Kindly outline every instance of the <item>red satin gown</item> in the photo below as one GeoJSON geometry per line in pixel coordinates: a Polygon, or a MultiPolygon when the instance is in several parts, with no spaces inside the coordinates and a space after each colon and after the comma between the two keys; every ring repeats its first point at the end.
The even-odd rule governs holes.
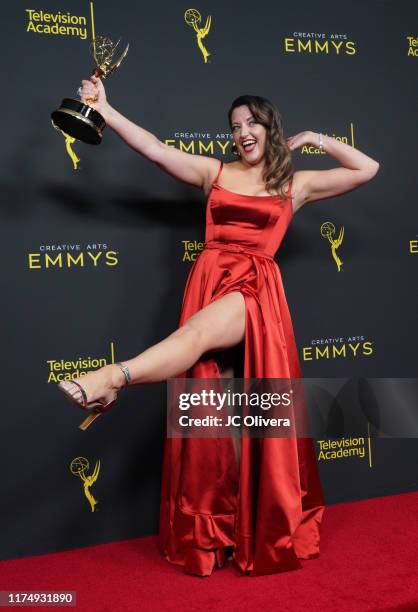
{"type": "MultiPolygon", "coordinates": [[[[160,513],[159,548],[168,561],[183,566],[185,572],[202,576],[210,575],[216,565],[221,567],[233,546],[233,561],[245,574],[257,576],[301,568],[300,559],[316,558],[319,553],[319,533],[324,504],[312,439],[242,437],[239,464],[230,438],[215,439],[165,438],[160,513]]],[[[222,164],[210,192],[207,205],[205,246],[191,268],[185,288],[179,326],[200,309],[231,291],[239,291],[244,295],[246,309],[243,372],[243,378],[294,378],[302,376],[290,316],[279,269],[273,258],[285,234],[293,215],[291,193],[285,200],[279,196],[251,196],[234,193],[220,186],[218,182],[222,164]]],[[[183,377],[216,378],[220,376],[217,353],[206,353],[183,377]]]]}

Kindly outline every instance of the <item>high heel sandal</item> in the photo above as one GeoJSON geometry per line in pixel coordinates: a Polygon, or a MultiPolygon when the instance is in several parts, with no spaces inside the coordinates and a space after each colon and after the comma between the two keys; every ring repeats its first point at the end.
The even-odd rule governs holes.
{"type": "MultiPolygon", "coordinates": [[[[98,418],[101,414],[110,410],[115,403],[117,398],[117,392],[111,401],[106,403],[97,400],[95,401],[88,402],[86,393],[83,387],[75,381],[69,380],[70,383],[76,386],[81,394],[82,401],[81,402],[68,390],[63,386],[63,382],[58,384],[58,388],[74,403],[83,409],[90,410],[90,413],[79,426],[81,430],[85,431],[94,420],[98,418]]],[[[118,361],[115,365],[119,366],[124,374],[127,386],[131,382],[131,378],[128,367],[119,362],[118,361]]]]}

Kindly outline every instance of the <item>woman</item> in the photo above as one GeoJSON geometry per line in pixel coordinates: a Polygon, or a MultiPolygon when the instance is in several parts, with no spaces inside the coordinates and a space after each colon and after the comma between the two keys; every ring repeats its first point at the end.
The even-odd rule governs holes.
{"type": "MultiPolygon", "coordinates": [[[[90,81],[82,81],[81,98],[99,110],[108,125],[132,148],[178,179],[201,188],[208,197],[205,247],[192,267],[186,284],[178,330],[131,360],[103,367],[81,378],[60,383],[59,388],[81,407],[93,410],[82,428],[112,405],[123,385],[157,382],[172,377],[211,378],[233,376],[248,378],[294,378],[302,376],[291,321],[278,266],[273,258],[293,216],[304,204],[345,193],[372,179],[380,166],[376,161],[349,145],[307,130],[285,140],[279,113],[268,100],[255,96],[242,96],[234,101],[228,115],[238,160],[224,166],[216,159],[184,153],[160,142],[155,136],[128,120],[109,105],[101,81],[93,76],[90,81]],[[342,167],[321,171],[292,171],[291,151],[304,145],[316,146],[338,160],[342,167]]],[[[300,560],[317,557],[319,553],[319,528],[323,511],[323,500],[312,439],[281,438],[242,438],[238,450],[230,439],[195,439],[167,438],[165,442],[162,483],[159,548],[169,561],[183,566],[185,572],[201,576],[210,575],[216,565],[222,566],[229,553],[242,571],[252,576],[300,568],[300,560]]]]}

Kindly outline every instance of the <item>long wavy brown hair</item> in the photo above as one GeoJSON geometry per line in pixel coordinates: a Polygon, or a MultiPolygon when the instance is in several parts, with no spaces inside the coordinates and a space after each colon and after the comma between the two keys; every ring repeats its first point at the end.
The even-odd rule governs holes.
{"type": "Polygon", "coordinates": [[[279,111],[270,101],[262,97],[251,95],[242,95],[234,100],[228,112],[229,123],[232,131],[231,119],[232,113],[235,108],[245,105],[249,108],[255,120],[266,128],[267,132],[266,137],[265,162],[263,176],[265,183],[266,190],[270,193],[278,194],[285,199],[288,194],[284,194],[283,187],[293,177],[294,171],[291,156],[291,151],[287,144],[283,131],[282,119],[279,111]]]}

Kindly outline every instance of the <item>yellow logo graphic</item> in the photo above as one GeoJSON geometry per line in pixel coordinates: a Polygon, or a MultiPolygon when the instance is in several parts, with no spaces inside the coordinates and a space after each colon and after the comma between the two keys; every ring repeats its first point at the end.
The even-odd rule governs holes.
{"type": "Polygon", "coordinates": [[[26,9],[28,20],[26,31],[41,34],[65,36],[74,36],[78,37],[82,40],[86,40],[87,36],[87,21],[86,17],[72,14],[68,12],[63,14],[60,10],[56,13],[50,13],[42,10],[26,9]]]}
{"type": "Polygon", "coordinates": [[[100,460],[96,462],[95,467],[92,474],[86,476],[86,471],[89,470],[90,465],[88,460],[83,457],[76,457],[71,461],[70,470],[72,474],[79,477],[82,481],[84,494],[90,505],[92,513],[95,511],[95,507],[98,502],[94,497],[90,491],[90,489],[97,480],[100,472],[100,460]]]}
{"type": "Polygon", "coordinates": [[[418,240],[414,239],[416,240],[411,239],[409,242],[409,250],[410,254],[418,254],[418,240]]]}
{"type": "Polygon", "coordinates": [[[284,38],[284,53],[298,53],[303,54],[305,53],[319,55],[323,54],[328,55],[352,55],[356,54],[356,43],[348,39],[346,34],[332,34],[327,38],[324,33],[310,32],[295,32],[294,36],[284,38]]]}
{"type": "Polygon", "coordinates": [[[407,55],[410,56],[418,57],[418,37],[408,36],[406,36],[408,43],[408,48],[407,55]]]}
{"type": "Polygon", "coordinates": [[[343,264],[336,251],[341,245],[343,241],[344,233],[344,225],[340,230],[338,238],[333,238],[336,232],[336,228],[332,222],[327,221],[322,224],[320,230],[322,237],[328,239],[331,245],[332,256],[337,265],[338,273],[341,269],[343,264]]]}
{"type": "Polygon", "coordinates": [[[362,459],[367,459],[370,469],[372,465],[371,439],[369,435],[368,438],[362,437],[355,437],[327,440],[318,440],[317,442],[319,446],[318,461],[329,461],[346,458],[354,457],[358,457],[362,459]]]}
{"type": "Polygon", "coordinates": [[[228,147],[231,148],[231,138],[228,134],[218,133],[214,137],[209,133],[189,133],[177,132],[174,134],[175,138],[165,139],[164,143],[168,146],[193,154],[214,155],[227,155],[228,151],[228,147]]]}
{"type": "Polygon", "coordinates": [[[98,368],[103,367],[108,363],[106,358],[91,358],[90,356],[84,359],[80,357],[76,360],[53,359],[47,360],[49,370],[47,383],[55,383],[80,377],[86,374],[87,371],[98,368]]]}
{"type": "Polygon", "coordinates": [[[197,43],[202,53],[205,63],[207,63],[208,58],[210,54],[207,50],[202,41],[206,37],[210,30],[211,24],[211,16],[207,17],[204,27],[200,28],[198,26],[202,19],[200,12],[197,9],[192,8],[185,10],[184,19],[186,24],[194,29],[196,33],[197,43]]]}
{"type": "MultiPolygon", "coordinates": [[[[340,142],[351,145],[354,149],[355,145],[354,125],[351,121],[349,124],[349,135],[333,133],[324,132],[323,134],[327,136],[331,137],[340,142]]],[[[309,145],[305,144],[299,149],[300,154],[321,155],[328,155],[325,151],[321,150],[318,145],[310,144],[309,145]]]]}
{"type": "Polygon", "coordinates": [[[112,340],[110,343],[110,361],[108,357],[89,357],[84,358],[80,356],[76,359],[67,360],[61,359],[49,359],[45,362],[48,364],[48,374],[47,383],[57,383],[66,380],[70,380],[84,376],[88,371],[100,368],[110,363],[115,363],[115,344],[112,340]]]}
{"type": "Polygon", "coordinates": [[[182,261],[185,262],[194,262],[197,258],[201,251],[203,250],[204,244],[203,242],[184,240],[182,242],[184,249],[182,261]]]}
{"type": "Polygon", "coordinates": [[[65,144],[67,152],[71,159],[73,163],[73,170],[77,170],[80,160],[72,148],[72,144],[74,143],[76,139],[67,134],[58,128],[52,120],[51,122],[54,128],[62,134],[65,140],[65,144]]]}
{"type": "Polygon", "coordinates": [[[366,340],[364,336],[355,336],[346,338],[334,338],[316,339],[311,341],[311,346],[304,346],[302,349],[303,361],[318,361],[324,359],[332,359],[352,357],[357,358],[361,356],[368,357],[372,355],[374,351],[373,341],[366,340]]]}
{"type": "Polygon", "coordinates": [[[119,261],[117,251],[109,250],[107,244],[101,243],[93,243],[85,246],[85,251],[81,249],[81,245],[40,245],[38,252],[27,253],[28,261],[28,268],[33,270],[48,269],[80,268],[108,266],[110,267],[118,265],[119,261]]]}

